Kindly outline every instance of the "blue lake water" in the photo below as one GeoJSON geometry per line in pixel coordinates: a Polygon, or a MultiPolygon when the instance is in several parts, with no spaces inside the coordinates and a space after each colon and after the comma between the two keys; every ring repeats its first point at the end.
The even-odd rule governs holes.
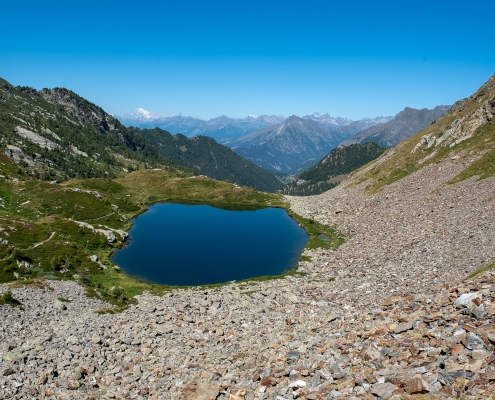
{"type": "Polygon", "coordinates": [[[114,253],[111,261],[120,267],[123,273],[151,282],[172,285],[197,285],[219,283],[268,275],[278,275],[295,267],[301,253],[309,238],[305,231],[283,209],[269,208],[250,211],[230,211],[203,205],[188,205],[163,203],[151,206],[148,211],[137,217],[129,233],[128,245],[114,253]]]}

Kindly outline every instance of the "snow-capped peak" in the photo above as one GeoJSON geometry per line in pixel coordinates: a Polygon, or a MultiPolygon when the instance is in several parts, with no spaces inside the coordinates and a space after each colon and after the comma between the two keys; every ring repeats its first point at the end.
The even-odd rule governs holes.
{"type": "Polygon", "coordinates": [[[142,108],[138,108],[128,113],[124,114],[122,117],[126,119],[130,119],[140,121],[151,121],[155,120],[159,118],[165,117],[165,115],[160,113],[156,113],[152,111],[148,111],[142,108]]]}

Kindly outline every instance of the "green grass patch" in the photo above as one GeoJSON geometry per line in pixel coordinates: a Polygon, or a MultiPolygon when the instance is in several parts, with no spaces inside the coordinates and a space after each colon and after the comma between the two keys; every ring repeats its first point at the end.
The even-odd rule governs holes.
{"type": "Polygon", "coordinates": [[[14,298],[11,291],[9,289],[0,296],[0,305],[7,305],[16,306],[20,306],[21,304],[18,300],[14,298]]]}
{"type": "Polygon", "coordinates": [[[303,228],[305,229],[310,238],[305,248],[312,249],[320,248],[329,249],[336,249],[345,242],[345,237],[333,228],[322,224],[312,219],[302,217],[291,210],[287,209],[288,214],[303,228]],[[319,234],[328,237],[328,239],[318,238],[319,234]]]}
{"type": "Polygon", "coordinates": [[[467,179],[474,176],[478,176],[481,180],[495,175],[495,125],[486,125],[478,129],[473,137],[459,144],[465,149],[472,149],[465,157],[466,158],[472,157],[472,153],[477,155],[482,152],[485,152],[480,158],[472,163],[465,169],[450,181],[448,183],[453,184],[467,179]]]}
{"type": "Polygon", "coordinates": [[[58,297],[58,299],[59,301],[68,303],[72,301],[70,300],[62,297],[58,297]]]}
{"type": "Polygon", "coordinates": [[[495,263],[494,263],[483,267],[471,273],[465,278],[464,279],[466,280],[473,279],[481,275],[490,270],[495,269],[495,263]]]}
{"type": "Polygon", "coordinates": [[[310,262],[313,259],[309,256],[306,256],[302,255],[299,259],[299,261],[303,262],[302,261],[310,262]]]}

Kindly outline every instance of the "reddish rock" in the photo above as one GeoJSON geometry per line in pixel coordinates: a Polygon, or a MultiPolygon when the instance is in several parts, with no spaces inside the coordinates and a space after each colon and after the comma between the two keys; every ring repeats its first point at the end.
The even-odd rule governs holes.
{"type": "Polygon", "coordinates": [[[405,391],[409,394],[413,394],[420,393],[429,392],[430,388],[428,383],[422,378],[422,375],[418,374],[406,382],[405,391]]]}
{"type": "Polygon", "coordinates": [[[261,381],[261,385],[264,386],[268,387],[276,385],[277,382],[275,378],[271,376],[265,378],[261,381]]]}
{"type": "Polygon", "coordinates": [[[452,355],[458,355],[459,353],[464,347],[461,343],[457,344],[453,347],[452,351],[452,355]]]}

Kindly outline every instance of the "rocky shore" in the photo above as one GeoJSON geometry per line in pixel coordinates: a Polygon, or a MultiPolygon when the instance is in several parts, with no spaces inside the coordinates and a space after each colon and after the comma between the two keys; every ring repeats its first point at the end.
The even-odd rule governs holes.
{"type": "Polygon", "coordinates": [[[313,399],[438,398],[489,399],[495,391],[495,269],[470,280],[462,280],[470,273],[495,261],[495,179],[469,180],[453,185],[445,184],[464,167],[448,162],[428,167],[385,188],[377,194],[365,194],[362,186],[338,187],[322,195],[302,198],[287,197],[294,212],[337,227],[346,237],[346,243],[335,251],[318,249],[304,252],[310,259],[299,268],[307,275],[247,284],[234,283],[215,289],[195,288],[174,290],[162,297],[145,294],[138,297],[139,304],[119,314],[99,314],[94,312],[110,306],[98,300],[85,297],[83,288],[73,282],[49,281],[21,287],[0,286],[0,293],[9,289],[23,307],[0,306],[0,398],[107,399],[188,399],[194,400],[313,399]]]}

